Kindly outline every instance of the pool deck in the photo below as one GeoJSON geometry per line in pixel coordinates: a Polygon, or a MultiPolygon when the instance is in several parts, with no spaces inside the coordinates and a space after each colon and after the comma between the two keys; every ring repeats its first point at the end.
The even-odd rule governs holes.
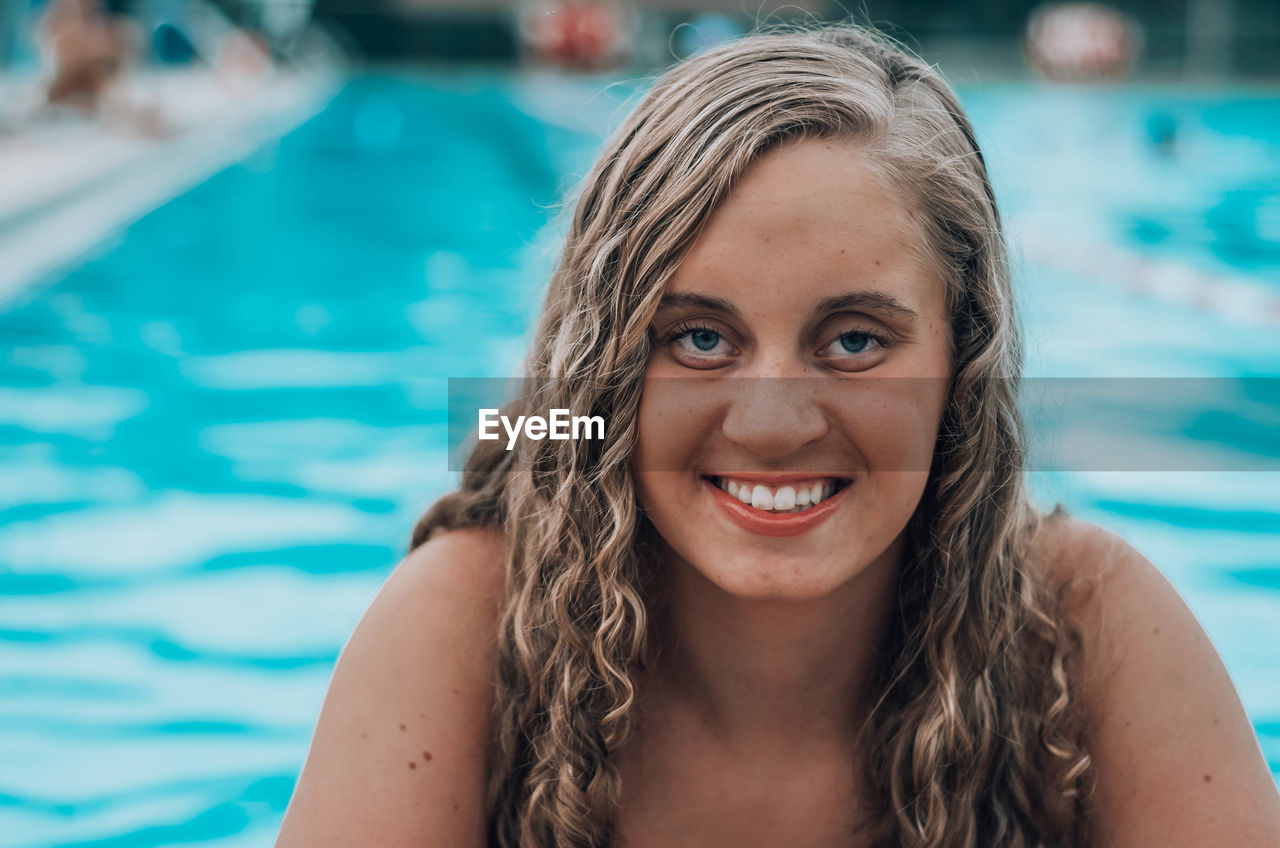
{"type": "Polygon", "coordinates": [[[136,117],[92,120],[65,113],[36,112],[40,92],[36,81],[0,79],[0,103],[11,116],[0,125],[0,308],[11,303],[120,229],[309,118],[322,107],[334,85],[331,78],[275,72],[253,82],[231,79],[202,70],[136,76],[130,81],[129,102],[156,116],[154,130],[136,117]],[[26,120],[14,120],[12,113],[26,113],[26,120]]]}

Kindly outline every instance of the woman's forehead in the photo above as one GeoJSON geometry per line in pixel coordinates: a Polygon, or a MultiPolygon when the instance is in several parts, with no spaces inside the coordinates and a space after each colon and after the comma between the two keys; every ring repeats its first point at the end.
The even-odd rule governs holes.
{"type": "Polygon", "coordinates": [[[920,312],[940,291],[941,285],[906,204],[867,160],[858,144],[843,140],[813,139],[771,151],[758,160],[713,215],[671,279],[667,292],[713,291],[720,295],[760,293],[760,288],[784,288],[796,296],[822,297],[828,288],[889,290],[920,312]]]}

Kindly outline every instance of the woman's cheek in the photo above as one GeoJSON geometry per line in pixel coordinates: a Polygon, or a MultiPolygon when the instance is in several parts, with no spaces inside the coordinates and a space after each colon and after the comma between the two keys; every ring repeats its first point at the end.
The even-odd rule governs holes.
{"type": "Polygon", "coordinates": [[[860,455],[866,473],[854,490],[855,510],[868,520],[861,527],[869,550],[880,550],[901,532],[918,506],[927,484],[932,463],[945,388],[944,381],[924,378],[887,378],[867,381],[859,385],[852,402],[842,405],[840,412],[843,428],[860,455]]]}
{"type": "Polygon", "coordinates": [[[837,411],[840,427],[856,448],[867,471],[928,472],[931,466],[941,412],[940,381],[930,378],[885,378],[856,381],[843,395],[837,411]]]}
{"type": "Polygon", "coordinates": [[[637,448],[633,459],[636,472],[689,472],[694,469],[699,447],[712,436],[718,421],[712,381],[699,378],[678,378],[646,377],[637,418],[637,448]]]}

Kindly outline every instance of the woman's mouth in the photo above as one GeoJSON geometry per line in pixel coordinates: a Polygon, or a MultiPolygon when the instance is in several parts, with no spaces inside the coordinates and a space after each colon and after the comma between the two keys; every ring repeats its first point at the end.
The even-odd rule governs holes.
{"type": "Polygon", "coordinates": [[[852,483],[851,479],[843,477],[790,474],[784,475],[729,475],[702,476],[704,481],[717,504],[735,524],[753,533],[770,536],[785,536],[803,533],[820,523],[833,513],[852,483]]]}

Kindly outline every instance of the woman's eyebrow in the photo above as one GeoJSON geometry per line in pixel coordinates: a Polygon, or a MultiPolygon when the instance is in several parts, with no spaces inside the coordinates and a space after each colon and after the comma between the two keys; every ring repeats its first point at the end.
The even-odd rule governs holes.
{"type": "Polygon", "coordinates": [[[893,296],[881,291],[872,290],[870,291],[852,292],[823,299],[814,309],[814,314],[820,314],[849,309],[866,309],[870,311],[878,311],[914,321],[919,319],[919,315],[893,296]]]}
{"type": "Polygon", "coordinates": [[[721,298],[695,293],[667,293],[662,297],[658,306],[659,310],[666,309],[696,307],[720,311],[735,316],[740,316],[740,311],[729,301],[721,298]]]}

